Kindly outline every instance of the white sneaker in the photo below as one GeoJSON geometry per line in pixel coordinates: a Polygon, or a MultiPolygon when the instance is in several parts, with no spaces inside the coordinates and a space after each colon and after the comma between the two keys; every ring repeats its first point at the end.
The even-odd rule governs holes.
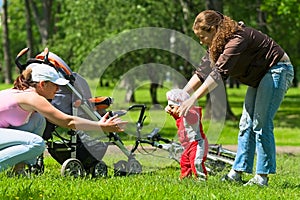
{"type": "Polygon", "coordinates": [[[231,169],[229,173],[225,175],[221,178],[221,181],[228,181],[233,182],[242,183],[242,174],[235,171],[236,170],[231,169]]]}
{"type": "Polygon", "coordinates": [[[244,185],[244,186],[248,186],[257,185],[263,187],[264,187],[268,186],[268,182],[269,178],[267,177],[263,177],[259,175],[256,175],[245,184],[244,185]]]}
{"type": "Polygon", "coordinates": [[[228,174],[224,175],[221,179],[221,181],[226,182],[226,181],[231,182],[242,183],[243,182],[241,176],[237,176],[233,177],[228,176],[228,174]]]}

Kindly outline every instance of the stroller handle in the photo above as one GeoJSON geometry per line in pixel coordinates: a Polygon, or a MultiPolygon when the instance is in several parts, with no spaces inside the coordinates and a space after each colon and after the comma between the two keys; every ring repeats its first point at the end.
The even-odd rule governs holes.
{"type": "Polygon", "coordinates": [[[16,64],[20,71],[20,73],[24,70],[25,70],[26,67],[27,66],[20,63],[20,58],[29,51],[29,50],[28,46],[27,48],[22,49],[18,54],[15,59],[15,64],[16,64]]]}

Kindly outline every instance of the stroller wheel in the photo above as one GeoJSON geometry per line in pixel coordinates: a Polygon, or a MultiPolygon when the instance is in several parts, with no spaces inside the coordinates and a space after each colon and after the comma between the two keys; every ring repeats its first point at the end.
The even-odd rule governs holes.
{"type": "Polygon", "coordinates": [[[92,177],[106,177],[108,173],[107,165],[104,163],[106,162],[100,161],[94,165],[92,171],[92,177]]]}
{"type": "Polygon", "coordinates": [[[128,173],[131,174],[140,174],[142,171],[142,167],[140,163],[136,160],[134,159],[130,159],[127,164],[128,173]]]}
{"type": "Polygon", "coordinates": [[[72,176],[76,178],[79,177],[83,177],[84,175],[84,169],[82,164],[78,159],[72,158],[68,158],[63,164],[61,170],[61,175],[64,176],[72,176]]]}
{"type": "Polygon", "coordinates": [[[118,162],[114,164],[114,175],[117,176],[125,176],[127,173],[127,163],[128,165],[127,161],[123,160],[122,160],[118,161],[118,162]]]}

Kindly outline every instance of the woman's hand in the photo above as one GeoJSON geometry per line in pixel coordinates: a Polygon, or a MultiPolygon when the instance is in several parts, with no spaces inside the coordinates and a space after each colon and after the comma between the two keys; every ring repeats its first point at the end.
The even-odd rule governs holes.
{"type": "Polygon", "coordinates": [[[197,100],[201,98],[209,92],[210,92],[215,89],[218,85],[218,83],[209,75],[202,85],[198,88],[190,98],[183,102],[180,107],[178,111],[180,118],[181,116],[185,116],[187,115],[190,108],[195,104],[197,100]]]}
{"type": "Polygon", "coordinates": [[[179,116],[182,117],[180,116],[185,116],[187,115],[189,110],[195,103],[197,99],[194,98],[194,96],[191,96],[190,98],[183,102],[181,104],[178,110],[177,111],[179,116]]]}
{"type": "Polygon", "coordinates": [[[126,125],[128,122],[126,121],[122,121],[118,116],[119,115],[114,115],[113,117],[109,117],[109,112],[107,112],[101,119],[99,122],[99,124],[105,133],[106,132],[120,132],[124,131],[124,129],[126,125]]]}

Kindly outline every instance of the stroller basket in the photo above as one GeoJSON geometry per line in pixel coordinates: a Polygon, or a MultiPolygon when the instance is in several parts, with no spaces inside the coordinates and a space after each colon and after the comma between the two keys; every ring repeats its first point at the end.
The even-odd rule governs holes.
{"type": "Polygon", "coordinates": [[[80,160],[84,166],[85,170],[89,170],[92,167],[103,158],[107,150],[108,146],[107,144],[103,142],[90,140],[88,141],[84,141],[85,143],[84,145],[82,141],[83,140],[87,140],[83,138],[88,137],[87,135],[81,137],[80,138],[78,133],[77,136],[77,140],[75,144],[74,144],[69,140],[70,141],[66,141],[52,142],[54,141],[47,142],[48,147],[48,151],[53,158],[62,165],[67,159],[72,158],[72,154],[76,151],[76,159],[80,160]],[[91,149],[92,150],[98,154],[94,155],[91,154],[91,149]],[[87,145],[89,149],[86,148],[87,145]]]}

